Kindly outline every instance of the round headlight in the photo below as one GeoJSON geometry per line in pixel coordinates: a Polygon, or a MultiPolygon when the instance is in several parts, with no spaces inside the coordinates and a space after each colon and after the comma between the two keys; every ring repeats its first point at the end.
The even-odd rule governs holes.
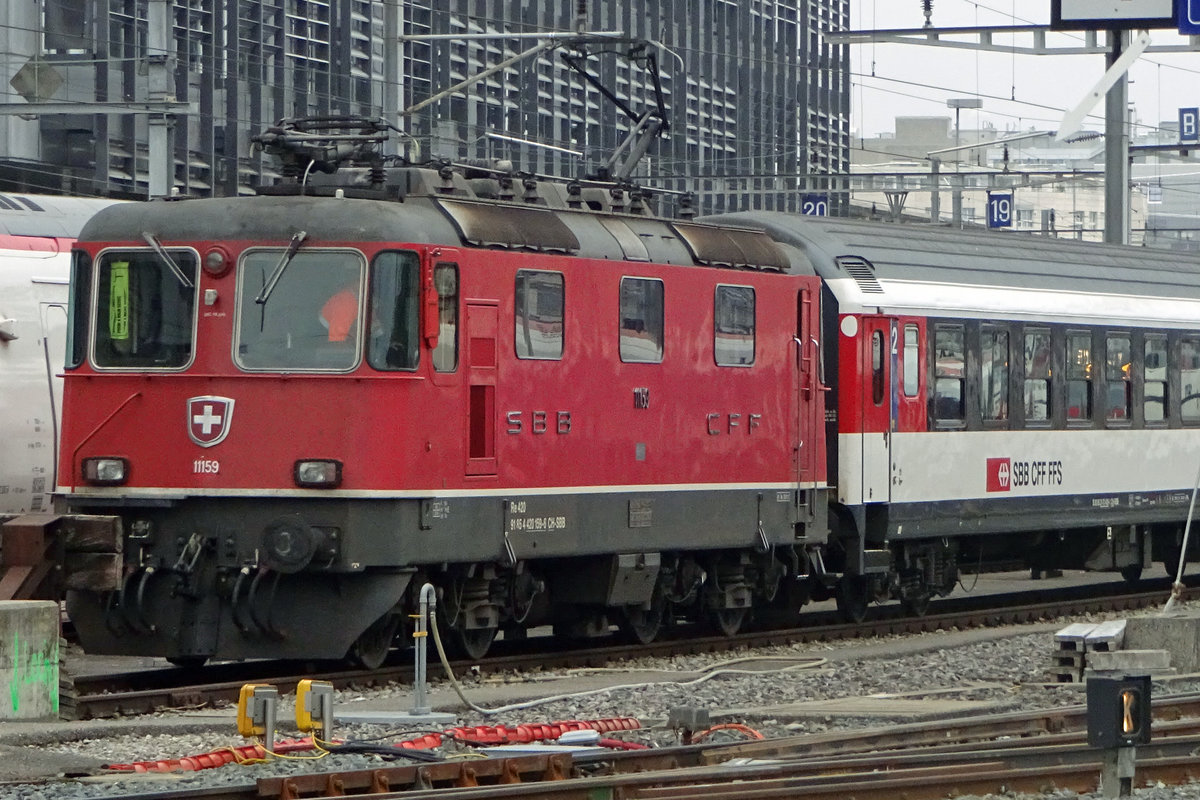
{"type": "Polygon", "coordinates": [[[213,277],[219,277],[228,272],[232,264],[232,260],[228,253],[221,247],[215,246],[207,250],[203,258],[203,268],[206,273],[213,277]]]}

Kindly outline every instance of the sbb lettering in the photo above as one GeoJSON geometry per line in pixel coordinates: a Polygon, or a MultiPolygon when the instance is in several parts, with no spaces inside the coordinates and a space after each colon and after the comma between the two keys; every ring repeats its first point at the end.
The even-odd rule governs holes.
{"type": "Polygon", "coordinates": [[[516,435],[523,433],[527,426],[533,434],[538,435],[546,434],[551,428],[551,416],[553,412],[553,426],[556,433],[562,435],[569,434],[573,422],[571,412],[567,411],[548,412],[541,410],[536,410],[528,413],[529,420],[527,424],[525,411],[510,411],[506,413],[507,434],[516,435]]]}

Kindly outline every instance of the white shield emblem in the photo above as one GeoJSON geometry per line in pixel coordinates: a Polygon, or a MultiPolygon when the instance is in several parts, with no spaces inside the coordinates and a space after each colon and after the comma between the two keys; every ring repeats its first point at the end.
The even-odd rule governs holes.
{"type": "Polygon", "coordinates": [[[188,434],[191,440],[202,447],[211,447],[223,441],[229,433],[235,400],[231,398],[216,396],[198,396],[187,399],[188,434]]]}

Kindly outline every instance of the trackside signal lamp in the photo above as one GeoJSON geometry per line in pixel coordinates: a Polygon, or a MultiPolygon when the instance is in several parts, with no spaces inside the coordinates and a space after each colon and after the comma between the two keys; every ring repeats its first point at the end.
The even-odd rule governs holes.
{"type": "Polygon", "coordinates": [[[1094,747],[1107,748],[1126,748],[1149,743],[1151,731],[1151,679],[1148,675],[1119,678],[1090,678],[1087,683],[1088,744],[1094,747]]]}
{"type": "Polygon", "coordinates": [[[129,472],[129,463],[127,459],[119,457],[91,457],[83,459],[82,466],[82,477],[85,482],[95,485],[120,485],[126,482],[129,472]]]}
{"type": "Polygon", "coordinates": [[[298,486],[306,488],[335,488],[341,485],[342,479],[342,465],[340,461],[327,459],[296,460],[294,467],[294,480],[298,486]]]}

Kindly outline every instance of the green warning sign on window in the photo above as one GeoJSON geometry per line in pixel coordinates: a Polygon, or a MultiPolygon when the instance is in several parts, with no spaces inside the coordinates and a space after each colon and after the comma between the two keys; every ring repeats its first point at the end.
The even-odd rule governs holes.
{"type": "Polygon", "coordinates": [[[130,311],[129,288],[129,261],[117,261],[111,263],[109,280],[110,284],[109,309],[109,335],[112,340],[127,340],[129,336],[129,315],[130,311]]]}

